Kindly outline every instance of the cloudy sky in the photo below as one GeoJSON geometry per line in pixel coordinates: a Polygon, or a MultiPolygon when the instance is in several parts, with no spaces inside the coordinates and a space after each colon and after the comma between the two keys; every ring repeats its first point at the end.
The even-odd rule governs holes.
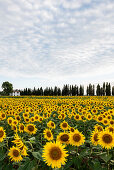
{"type": "Polygon", "coordinates": [[[0,87],[3,81],[8,81],[12,83],[15,89],[16,88],[22,89],[26,87],[43,87],[56,85],[61,87],[65,84],[79,84],[96,83],[100,83],[108,81],[114,84],[114,0],[41,0],[0,0],[0,87]]]}

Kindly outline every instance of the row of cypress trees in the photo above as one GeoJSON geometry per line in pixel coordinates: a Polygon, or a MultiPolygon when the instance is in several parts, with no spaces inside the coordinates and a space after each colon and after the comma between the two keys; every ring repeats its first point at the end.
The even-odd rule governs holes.
{"type": "Polygon", "coordinates": [[[35,86],[33,90],[29,88],[25,88],[24,90],[21,90],[21,95],[30,95],[47,96],[83,96],[84,94],[88,96],[95,96],[93,95],[102,96],[109,96],[113,95],[114,97],[114,86],[111,87],[110,83],[106,82],[105,84],[105,81],[101,87],[98,83],[95,89],[95,85],[89,84],[86,89],[85,94],[84,91],[84,86],[80,85],[81,86],[73,85],[67,85],[69,84],[64,85],[62,89],[58,88],[60,87],[55,86],[54,88],[50,87],[46,87],[44,90],[42,87],[36,89],[35,86]]]}

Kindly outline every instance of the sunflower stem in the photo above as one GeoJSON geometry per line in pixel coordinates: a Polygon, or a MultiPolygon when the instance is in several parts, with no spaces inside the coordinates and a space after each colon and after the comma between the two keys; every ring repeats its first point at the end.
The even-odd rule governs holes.
{"type": "Polygon", "coordinates": [[[78,145],[76,148],[76,154],[78,157],[78,145]]]}
{"type": "Polygon", "coordinates": [[[33,153],[34,149],[31,143],[32,142],[26,141],[26,143],[28,143],[31,147],[33,153]]]}

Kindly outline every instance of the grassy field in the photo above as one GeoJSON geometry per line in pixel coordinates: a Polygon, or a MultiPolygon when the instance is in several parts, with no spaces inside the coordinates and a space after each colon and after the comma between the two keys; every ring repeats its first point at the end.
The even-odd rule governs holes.
{"type": "Polygon", "coordinates": [[[114,123],[114,97],[103,96],[105,97],[89,96],[59,96],[61,97],[53,96],[32,96],[28,97],[24,96],[25,97],[0,97],[0,170],[16,170],[14,169],[23,170],[49,170],[53,169],[68,170],[110,170],[114,168],[114,123]]]}

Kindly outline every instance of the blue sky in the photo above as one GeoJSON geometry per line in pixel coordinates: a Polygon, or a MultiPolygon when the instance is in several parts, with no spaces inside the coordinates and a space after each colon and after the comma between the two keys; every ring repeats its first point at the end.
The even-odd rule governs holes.
{"type": "Polygon", "coordinates": [[[0,87],[3,81],[8,81],[12,83],[15,89],[22,89],[29,86],[30,88],[37,87],[55,86],[56,85],[61,87],[65,84],[82,84],[95,83],[110,82],[114,85],[114,0],[101,0],[103,1],[95,0],[0,0],[0,87]]]}

